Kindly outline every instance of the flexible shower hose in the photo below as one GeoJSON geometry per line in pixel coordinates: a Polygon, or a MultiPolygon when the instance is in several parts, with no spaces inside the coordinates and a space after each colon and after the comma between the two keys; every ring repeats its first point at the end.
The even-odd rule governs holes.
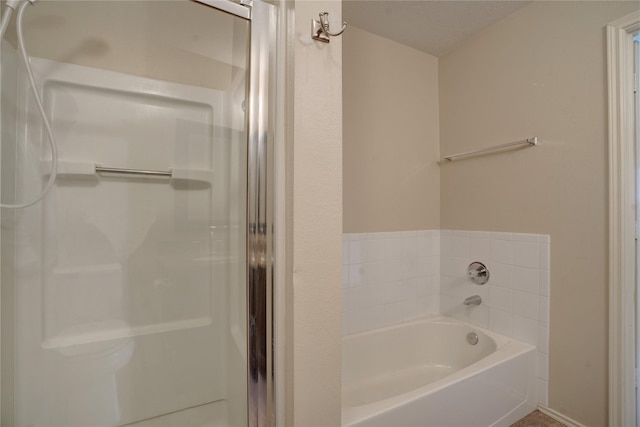
{"type": "MultiPolygon", "coordinates": [[[[53,188],[57,176],[58,166],[58,158],[57,145],[51,125],[46,115],[40,95],[34,78],[33,73],[26,50],[22,25],[23,16],[26,8],[38,0],[32,0],[28,1],[22,1],[17,8],[16,23],[16,29],[18,40],[18,49],[22,60],[25,66],[27,77],[41,117],[47,133],[49,145],[51,153],[51,170],[47,184],[38,197],[31,201],[19,204],[4,204],[0,203],[0,208],[4,208],[17,209],[29,207],[41,201],[49,192],[53,188]]],[[[3,40],[13,9],[20,2],[16,1],[10,2],[9,0],[6,5],[7,6],[0,22],[0,42],[3,40]]]]}

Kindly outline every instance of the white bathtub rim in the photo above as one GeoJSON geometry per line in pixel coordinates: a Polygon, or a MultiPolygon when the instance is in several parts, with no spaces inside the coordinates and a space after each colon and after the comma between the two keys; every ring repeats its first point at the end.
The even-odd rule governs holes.
{"type": "Polygon", "coordinates": [[[498,365],[528,352],[535,351],[535,346],[516,340],[456,319],[440,315],[431,315],[407,322],[379,329],[346,336],[345,340],[353,336],[359,336],[371,334],[416,323],[426,322],[455,324],[468,326],[471,330],[480,331],[490,336],[496,341],[497,347],[496,351],[476,362],[448,376],[419,388],[379,401],[359,406],[342,408],[342,427],[348,427],[354,423],[366,420],[385,412],[421,398],[426,395],[437,392],[451,385],[480,374],[498,365]]]}
{"type": "Polygon", "coordinates": [[[451,317],[440,314],[433,314],[431,315],[423,316],[407,321],[377,329],[350,334],[343,337],[343,341],[347,341],[351,339],[388,331],[416,324],[423,323],[451,324],[467,326],[473,331],[479,331],[491,337],[496,343],[496,351],[499,350],[511,341],[516,341],[516,340],[483,328],[476,326],[464,321],[451,317]]]}

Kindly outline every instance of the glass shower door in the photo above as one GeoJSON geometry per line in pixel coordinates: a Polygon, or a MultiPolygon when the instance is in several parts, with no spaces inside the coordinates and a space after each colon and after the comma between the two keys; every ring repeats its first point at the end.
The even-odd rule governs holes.
{"type": "MultiPolygon", "coordinates": [[[[58,145],[59,158],[57,184],[42,202],[24,210],[2,210],[1,251],[1,370],[2,426],[238,426],[247,424],[246,232],[248,52],[250,32],[249,21],[194,2],[53,1],[37,3],[26,10],[24,24],[26,47],[58,145]]],[[[29,201],[43,189],[52,167],[48,141],[16,49],[15,28],[10,28],[2,47],[2,113],[1,190],[3,203],[29,201]]]]}

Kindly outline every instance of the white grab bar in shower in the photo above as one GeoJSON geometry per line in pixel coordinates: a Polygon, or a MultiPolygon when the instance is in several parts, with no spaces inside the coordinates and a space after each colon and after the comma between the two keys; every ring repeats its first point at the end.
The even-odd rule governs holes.
{"type": "Polygon", "coordinates": [[[95,165],[95,173],[109,173],[131,175],[153,176],[164,177],[173,177],[173,173],[172,170],[168,170],[162,171],[158,170],[154,170],[132,169],[122,168],[104,167],[95,165]]]}
{"type": "MultiPolygon", "coordinates": [[[[100,175],[107,174],[130,175],[140,177],[147,177],[170,178],[171,180],[192,181],[212,183],[214,171],[205,169],[193,169],[171,168],[167,170],[155,170],[124,168],[107,167],[87,162],[59,161],[58,166],[58,175],[61,177],[74,177],[99,178],[100,175]]],[[[48,174],[51,168],[50,161],[41,161],[43,173],[48,174]]]]}

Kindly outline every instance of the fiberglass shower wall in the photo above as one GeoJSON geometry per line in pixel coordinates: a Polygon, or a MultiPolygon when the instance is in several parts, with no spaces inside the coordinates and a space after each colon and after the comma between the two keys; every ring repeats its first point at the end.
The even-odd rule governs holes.
{"type": "MultiPolygon", "coordinates": [[[[40,2],[27,10],[24,24],[27,49],[58,144],[60,162],[57,184],[43,202],[22,211],[2,211],[2,424],[48,426],[122,425],[160,416],[173,425],[246,425],[245,239],[246,137],[245,112],[248,22],[193,2],[40,2]],[[95,165],[112,168],[174,171],[174,177],[89,172],[95,165]]],[[[16,51],[15,30],[11,27],[2,48],[2,200],[6,203],[33,199],[42,189],[51,167],[45,134],[16,51]]]]}

